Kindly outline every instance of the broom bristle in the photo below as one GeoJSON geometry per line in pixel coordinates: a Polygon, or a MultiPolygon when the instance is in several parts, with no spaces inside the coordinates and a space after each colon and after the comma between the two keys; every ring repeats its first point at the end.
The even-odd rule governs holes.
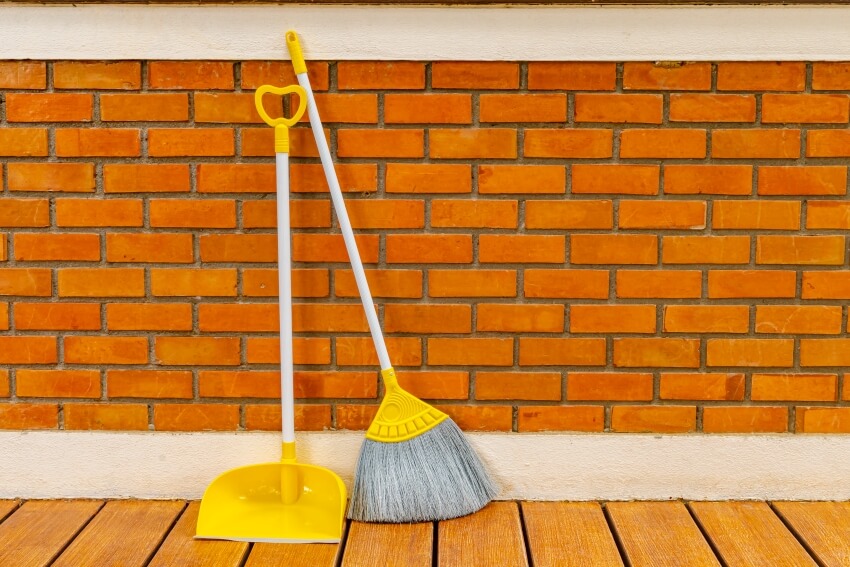
{"type": "Polygon", "coordinates": [[[497,488],[460,429],[450,418],[424,433],[406,441],[389,443],[365,439],[358,460],[349,511],[349,519],[367,522],[390,522],[395,523],[445,520],[473,513],[482,508],[496,496],[497,488]]]}

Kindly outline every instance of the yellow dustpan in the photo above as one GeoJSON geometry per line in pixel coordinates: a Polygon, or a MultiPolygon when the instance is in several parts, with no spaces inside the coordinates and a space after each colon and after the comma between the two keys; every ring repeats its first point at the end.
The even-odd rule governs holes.
{"type": "Polygon", "coordinates": [[[275,128],[280,306],[281,350],[282,462],[240,467],[224,473],[215,479],[206,490],[201,503],[195,538],[261,542],[304,543],[335,543],[341,540],[346,504],[346,489],[341,479],[329,469],[296,462],[295,447],[292,350],[291,273],[288,158],[289,146],[288,128],[296,123],[304,113],[307,101],[306,93],[299,85],[280,88],[264,85],[255,92],[255,102],[258,112],[265,122],[275,128]],[[299,106],[289,119],[283,118],[271,119],[262,107],[262,96],[267,93],[285,95],[295,93],[299,98],[299,106]]]}

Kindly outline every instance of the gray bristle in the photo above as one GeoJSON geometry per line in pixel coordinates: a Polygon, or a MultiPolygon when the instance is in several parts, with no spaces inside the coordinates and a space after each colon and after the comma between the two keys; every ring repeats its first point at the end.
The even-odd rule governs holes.
{"type": "Polygon", "coordinates": [[[364,440],[357,465],[348,516],[353,520],[369,522],[391,522],[395,523],[445,520],[473,513],[482,508],[496,496],[497,488],[460,429],[451,419],[447,419],[430,430],[407,441],[392,443],[364,440]]]}

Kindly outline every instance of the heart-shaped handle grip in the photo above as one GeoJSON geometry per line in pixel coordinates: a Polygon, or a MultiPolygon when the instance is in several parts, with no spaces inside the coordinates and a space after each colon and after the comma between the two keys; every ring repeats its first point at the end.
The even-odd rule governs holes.
{"type": "Polygon", "coordinates": [[[305,112],[307,101],[307,96],[305,91],[300,85],[292,85],[285,87],[277,87],[270,85],[262,85],[255,91],[255,105],[258,113],[263,120],[270,126],[276,127],[280,125],[290,127],[297,123],[301,118],[305,112]],[[268,93],[284,96],[290,94],[297,94],[299,101],[298,107],[289,118],[282,117],[274,119],[270,117],[263,107],[262,96],[268,93]]]}

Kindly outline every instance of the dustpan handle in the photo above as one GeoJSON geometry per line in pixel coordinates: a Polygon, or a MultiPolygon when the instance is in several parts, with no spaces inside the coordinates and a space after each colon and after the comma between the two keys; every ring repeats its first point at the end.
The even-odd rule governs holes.
{"type": "Polygon", "coordinates": [[[349,219],[342,193],[316,105],[297,34],[293,31],[288,31],[285,36],[298,82],[307,94],[307,111],[334,207],[336,213],[364,310],[382,371],[392,368],[382,332],[349,219]]]}

